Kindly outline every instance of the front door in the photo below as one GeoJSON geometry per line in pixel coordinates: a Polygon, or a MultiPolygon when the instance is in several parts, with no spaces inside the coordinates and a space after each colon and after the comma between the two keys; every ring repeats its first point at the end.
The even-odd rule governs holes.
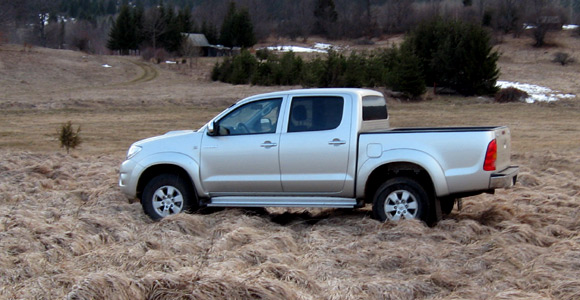
{"type": "Polygon", "coordinates": [[[263,100],[248,103],[237,108],[216,122],[217,135],[213,136],[205,135],[202,140],[201,153],[201,177],[204,189],[212,195],[243,194],[254,194],[278,192],[282,191],[280,178],[279,155],[280,131],[281,126],[278,122],[282,101],[282,97],[273,99],[263,100]]]}

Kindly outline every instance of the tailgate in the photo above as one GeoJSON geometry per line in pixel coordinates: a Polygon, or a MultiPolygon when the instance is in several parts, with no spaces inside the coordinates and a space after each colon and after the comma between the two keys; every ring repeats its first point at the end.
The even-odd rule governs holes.
{"type": "Polygon", "coordinates": [[[496,170],[501,171],[509,167],[510,165],[511,142],[511,138],[510,131],[508,127],[498,127],[494,129],[496,139],[497,147],[497,151],[496,170]]]}

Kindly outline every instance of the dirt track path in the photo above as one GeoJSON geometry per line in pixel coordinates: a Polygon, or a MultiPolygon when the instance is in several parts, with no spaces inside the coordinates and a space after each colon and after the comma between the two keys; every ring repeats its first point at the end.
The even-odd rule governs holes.
{"type": "Polygon", "coordinates": [[[119,84],[122,85],[126,85],[131,84],[142,83],[151,81],[155,79],[159,76],[159,73],[156,68],[150,65],[143,62],[130,60],[126,59],[126,61],[131,63],[135,65],[141,69],[142,70],[142,74],[138,77],[130,81],[123,83],[119,84]]]}

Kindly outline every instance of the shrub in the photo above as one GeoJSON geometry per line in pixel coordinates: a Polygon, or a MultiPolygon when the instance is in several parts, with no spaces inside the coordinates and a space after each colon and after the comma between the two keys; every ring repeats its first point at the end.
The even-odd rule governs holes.
{"type": "Polygon", "coordinates": [[[325,75],[326,71],[326,63],[322,58],[318,56],[306,64],[305,65],[301,76],[302,80],[301,79],[301,84],[306,87],[324,87],[323,83],[323,79],[325,75]]]}
{"type": "Polygon", "coordinates": [[[82,143],[82,138],[81,140],[80,133],[81,129],[79,125],[76,130],[76,132],[73,128],[72,123],[73,122],[69,121],[66,123],[62,124],[60,130],[58,130],[57,135],[61,145],[61,148],[66,148],[68,154],[70,153],[70,149],[74,149],[82,143]]]}
{"type": "Polygon", "coordinates": [[[568,53],[560,52],[558,52],[554,54],[554,58],[552,61],[556,63],[560,63],[563,66],[575,62],[574,58],[570,57],[568,53]]]}
{"type": "Polygon", "coordinates": [[[263,85],[267,86],[274,85],[278,84],[276,78],[280,72],[279,69],[279,64],[271,61],[268,61],[259,63],[254,74],[252,75],[251,82],[254,85],[263,85]]]}
{"type": "Polygon", "coordinates": [[[499,103],[520,102],[525,102],[525,100],[530,96],[526,92],[513,87],[510,87],[502,89],[496,93],[495,97],[495,101],[499,103]]]}
{"type": "Polygon", "coordinates": [[[234,58],[227,57],[222,64],[216,63],[213,68],[211,76],[212,80],[225,82],[233,84],[247,84],[249,83],[257,68],[259,62],[248,50],[243,50],[240,54],[233,57],[234,58]]]}
{"type": "Polygon", "coordinates": [[[499,73],[497,62],[499,55],[497,51],[493,51],[488,32],[478,25],[456,21],[444,21],[440,18],[421,24],[406,37],[403,46],[417,56],[422,67],[422,72],[426,85],[451,88],[463,95],[477,95],[494,94],[497,90],[496,83],[499,73]]]}
{"type": "Polygon", "coordinates": [[[269,59],[273,54],[272,55],[272,51],[271,51],[266,48],[264,48],[256,50],[256,57],[261,61],[269,59]]]}
{"type": "Polygon", "coordinates": [[[303,70],[304,64],[303,60],[293,52],[286,52],[279,60],[279,67],[274,70],[278,71],[275,74],[276,80],[276,84],[281,85],[296,85],[300,83],[303,70]]]}
{"type": "Polygon", "coordinates": [[[211,74],[212,80],[235,84],[274,85],[296,85],[300,84],[306,87],[364,87],[387,86],[404,93],[409,97],[417,97],[425,91],[421,65],[419,58],[409,50],[403,54],[399,54],[399,48],[394,47],[390,49],[359,54],[354,52],[347,57],[339,52],[332,50],[325,56],[318,56],[306,63],[293,52],[284,53],[281,57],[268,51],[260,51],[255,54],[261,59],[259,60],[244,49],[240,55],[225,59],[222,63],[216,63],[211,74]]]}
{"type": "Polygon", "coordinates": [[[391,87],[393,90],[401,92],[407,96],[407,97],[416,99],[425,92],[426,88],[423,76],[421,63],[419,57],[416,55],[409,49],[403,47],[397,50],[395,49],[397,58],[394,62],[393,66],[387,76],[387,86],[391,87]]]}

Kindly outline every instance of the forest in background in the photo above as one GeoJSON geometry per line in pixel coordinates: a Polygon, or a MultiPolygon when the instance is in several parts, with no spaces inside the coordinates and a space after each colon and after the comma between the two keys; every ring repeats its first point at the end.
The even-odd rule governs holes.
{"type": "Polygon", "coordinates": [[[191,19],[191,31],[205,33],[211,39],[217,40],[231,3],[235,2],[237,7],[249,13],[257,41],[262,41],[270,37],[306,40],[311,35],[321,36],[331,39],[357,39],[364,42],[380,36],[407,32],[421,21],[436,16],[481,24],[500,34],[512,34],[518,36],[523,32],[524,24],[535,25],[533,37],[541,41],[536,45],[541,46],[545,36],[555,24],[578,23],[580,11],[580,0],[365,0],[298,0],[294,1],[274,0],[215,0],[137,0],[133,1],[107,0],[25,0],[19,1],[1,0],[0,5],[0,43],[28,44],[53,48],[78,50],[101,54],[112,53],[107,47],[110,31],[124,4],[133,7],[140,7],[145,11],[161,6],[167,8],[177,15],[181,11],[186,11],[191,19]]]}

